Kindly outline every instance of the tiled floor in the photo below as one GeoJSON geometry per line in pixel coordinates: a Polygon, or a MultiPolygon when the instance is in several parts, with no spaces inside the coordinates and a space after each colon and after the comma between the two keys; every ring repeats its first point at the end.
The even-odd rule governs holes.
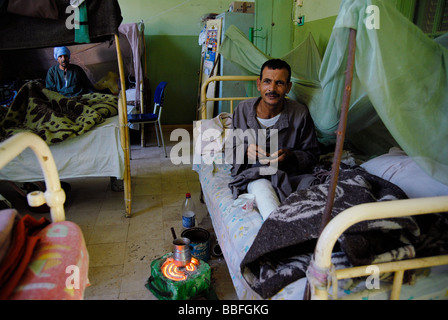
{"type": "MultiPolygon", "coordinates": [[[[205,205],[199,201],[200,189],[197,173],[192,170],[190,164],[175,165],[164,156],[163,149],[156,146],[143,148],[138,145],[132,145],[131,151],[132,201],[132,217],[127,219],[124,215],[123,192],[111,192],[109,178],[93,178],[64,180],[70,183],[72,188],[67,197],[66,206],[66,219],[77,223],[84,233],[90,257],[89,279],[92,285],[85,290],[85,300],[104,299],[130,299],[134,300],[157,299],[144,285],[150,274],[150,265],[153,260],[173,250],[171,228],[174,227],[177,234],[181,233],[181,220],[180,208],[187,192],[191,193],[197,209],[197,222],[203,227],[212,231],[210,220],[205,205]]],[[[212,286],[219,299],[237,299],[224,259],[213,257],[209,263],[212,268],[212,286]]],[[[170,148],[178,142],[170,142],[168,134],[165,139],[169,156],[170,148]]],[[[7,187],[2,184],[0,191],[7,187]]],[[[0,192],[5,195],[8,191],[0,192]]]]}

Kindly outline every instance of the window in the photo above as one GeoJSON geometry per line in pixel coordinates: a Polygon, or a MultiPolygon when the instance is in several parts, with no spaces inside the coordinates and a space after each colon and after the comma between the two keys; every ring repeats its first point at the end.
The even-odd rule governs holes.
{"type": "Polygon", "coordinates": [[[415,6],[414,23],[422,29],[430,37],[434,38],[448,31],[448,0],[417,0],[415,6]]]}

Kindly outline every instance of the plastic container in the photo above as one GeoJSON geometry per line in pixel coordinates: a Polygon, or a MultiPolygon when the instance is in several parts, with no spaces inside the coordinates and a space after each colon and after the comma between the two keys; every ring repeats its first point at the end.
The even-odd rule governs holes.
{"type": "Polygon", "coordinates": [[[182,225],[184,229],[186,229],[191,228],[195,226],[195,216],[196,216],[194,203],[192,199],[191,198],[191,194],[187,192],[186,197],[186,198],[182,206],[181,212],[182,214],[182,225]]]}

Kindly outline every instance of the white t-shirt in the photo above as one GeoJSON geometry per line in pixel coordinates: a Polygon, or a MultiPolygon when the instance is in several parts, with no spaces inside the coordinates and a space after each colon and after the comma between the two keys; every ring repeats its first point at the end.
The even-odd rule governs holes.
{"type": "Polygon", "coordinates": [[[273,126],[278,120],[281,114],[280,112],[278,115],[272,118],[266,119],[264,119],[257,117],[257,120],[263,129],[269,128],[273,126]]]}

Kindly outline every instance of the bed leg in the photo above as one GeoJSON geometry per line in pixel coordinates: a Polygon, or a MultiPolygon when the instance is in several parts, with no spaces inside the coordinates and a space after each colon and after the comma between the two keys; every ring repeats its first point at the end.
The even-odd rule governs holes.
{"type": "Polygon", "coordinates": [[[123,149],[125,161],[124,176],[124,191],[125,215],[127,217],[131,217],[131,202],[132,198],[131,189],[130,156],[130,143],[129,130],[127,118],[127,112],[126,107],[127,103],[125,85],[125,81],[123,61],[118,35],[116,33],[115,39],[118,62],[119,73],[120,77],[120,83],[122,89],[119,96],[119,105],[118,105],[120,124],[120,130],[121,144],[123,149]]]}
{"type": "Polygon", "coordinates": [[[400,271],[396,271],[394,275],[393,284],[390,300],[399,300],[400,296],[403,278],[404,274],[404,270],[398,270],[400,271]]]}

